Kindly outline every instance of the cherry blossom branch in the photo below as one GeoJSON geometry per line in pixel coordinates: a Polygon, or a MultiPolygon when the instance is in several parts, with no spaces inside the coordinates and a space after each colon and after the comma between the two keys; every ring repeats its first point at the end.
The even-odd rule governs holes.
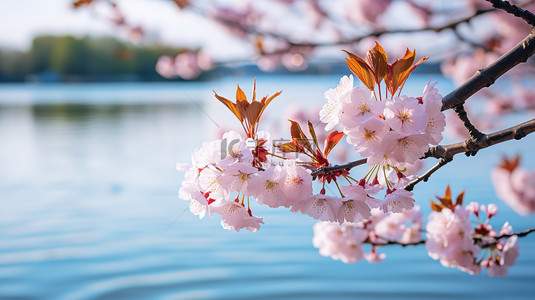
{"type": "Polygon", "coordinates": [[[475,127],[470,121],[464,108],[464,105],[461,105],[454,107],[454,111],[455,111],[458,117],[463,123],[463,124],[468,131],[471,139],[477,140],[484,134],[475,128],[475,127]]]}
{"type": "Polygon", "coordinates": [[[350,170],[354,167],[364,164],[368,161],[367,160],[366,158],[354,161],[342,165],[338,165],[319,168],[315,170],[311,173],[314,179],[319,175],[323,175],[328,173],[331,172],[339,170],[345,170],[349,171],[350,170]]]}
{"type": "Polygon", "coordinates": [[[372,242],[370,241],[364,242],[373,246],[384,246],[399,245],[403,247],[412,246],[416,246],[427,243],[426,242],[426,240],[424,239],[418,241],[409,243],[403,243],[395,241],[388,240],[385,242],[380,243],[378,242],[372,242]]]}
{"type": "Polygon", "coordinates": [[[521,18],[529,24],[535,27],[535,15],[529,11],[521,8],[515,5],[511,4],[507,1],[497,0],[486,0],[489,2],[493,5],[493,7],[500,9],[517,17],[521,18]]]}
{"type": "Polygon", "coordinates": [[[481,69],[463,84],[445,96],[442,101],[443,104],[442,111],[461,105],[470,97],[483,88],[491,86],[498,78],[520,63],[526,62],[531,56],[535,54],[535,29],[533,29],[530,34],[514,47],[489,66],[487,68],[481,69]]]}
{"type": "MultiPolygon", "coordinates": [[[[483,243],[483,239],[480,237],[473,237],[474,244],[478,245],[482,248],[487,248],[492,247],[497,245],[500,239],[515,236],[520,237],[518,238],[527,236],[531,233],[535,232],[535,228],[531,228],[523,231],[510,234],[505,234],[494,237],[494,242],[488,243],[483,243]]],[[[412,246],[416,246],[427,243],[425,239],[422,239],[417,241],[408,243],[404,243],[396,241],[388,240],[384,242],[372,242],[368,240],[364,242],[373,246],[387,246],[398,245],[403,247],[412,246]]]]}
{"type": "Polygon", "coordinates": [[[515,235],[519,237],[524,237],[533,232],[535,232],[535,228],[530,228],[532,229],[525,230],[521,232],[509,234],[505,234],[498,236],[494,238],[494,242],[488,243],[484,243],[482,238],[476,237],[474,237],[474,243],[478,245],[482,248],[487,248],[492,247],[497,245],[500,239],[515,236],[515,235]]]}
{"type": "MultiPolygon", "coordinates": [[[[322,47],[347,45],[359,42],[364,39],[371,37],[377,38],[384,35],[391,34],[407,34],[425,32],[432,32],[439,33],[445,30],[450,29],[456,30],[459,25],[469,22],[476,17],[497,10],[495,9],[484,9],[482,10],[477,10],[474,14],[441,26],[429,26],[421,28],[392,29],[386,30],[377,30],[359,36],[332,42],[294,42],[291,37],[280,33],[274,32],[263,31],[253,26],[244,26],[238,22],[231,20],[221,18],[217,18],[218,21],[228,26],[242,31],[255,36],[263,36],[270,37],[282,40],[286,42],[289,46],[269,52],[262,52],[261,55],[270,55],[287,53],[290,48],[295,47],[322,47]]],[[[203,12],[200,10],[194,10],[195,12],[199,13],[203,12]]],[[[470,43],[471,45],[475,45],[474,43],[470,43]]],[[[467,42],[464,38],[463,41],[467,42]]]]}
{"type": "Polygon", "coordinates": [[[410,191],[412,191],[415,185],[420,182],[422,181],[427,182],[430,176],[439,169],[448,163],[453,159],[451,158],[441,158],[439,162],[438,163],[423,174],[415,179],[405,186],[405,190],[410,191]]]}
{"type": "Polygon", "coordinates": [[[457,143],[444,146],[440,145],[430,148],[428,152],[426,152],[424,156],[425,158],[430,157],[448,159],[452,159],[454,155],[464,152],[467,156],[473,156],[480,150],[512,139],[519,140],[531,133],[535,132],[535,118],[528,121],[506,129],[489,134],[482,134],[479,139],[470,138],[462,142],[457,143]]]}
{"type": "Polygon", "coordinates": [[[432,174],[451,161],[455,155],[463,152],[468,156],[474,156],[479,150],[513,139],[519,140],[529,134],[535,132],[535,119],[533,119],[528,121],[506,129],[489,134],[483,134],[478,131],[481,134],[478,136],[474,136],[462,142],[457,143],[444,146],[440,145],[431,148],[425,153],[424,158],[432,157],[441,159],[437,164],[422,175],[418,177],[406,185],[405,189],[409,191],[413,190],[414,186],[421,181],[427,181],[432,174]]]}

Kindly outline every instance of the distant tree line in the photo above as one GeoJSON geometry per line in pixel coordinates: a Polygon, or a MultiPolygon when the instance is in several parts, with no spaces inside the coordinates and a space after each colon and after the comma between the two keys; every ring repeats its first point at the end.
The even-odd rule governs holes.
{"type": "Polygon", "coordinates": [[[30,79],[48,78],[52,77],[64,81],[96,81],[130,76],[138,80],[157,80],[162,78],[155,72],[155,65],[158,58],[162,55],[175,55],[182,49],[176,49],[154,45],[135,45],[117,40],[111,37],[99,37],[47,36],[35,37],[29,50],[25,51],[0,50],[0,81],[24,81],[30,79]]]}

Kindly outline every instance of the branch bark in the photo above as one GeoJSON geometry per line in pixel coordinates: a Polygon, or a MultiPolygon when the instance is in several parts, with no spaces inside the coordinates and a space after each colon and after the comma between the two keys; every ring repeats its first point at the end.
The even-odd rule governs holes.
{"type": "Polygon", "coordinates": [[[513,48],[502,56],[496,61],[487,67],[478,71],[466,82],[445,96],[442,101],[443,104],[442,111],[461,105],[470,97],[480,90],[491,85],[501,76],[517,65],[528,60],[531,56],[535,54],[535,29],[533,29],[530,34],[513,48]]]}
{"type": "MultiPolygon", "coordinates": [[[[492,247],[497,245],[500,239],[514,236],[523,237],[527,236],[531,233],[535,232],[535,228],[531,228],[523,231],[510,234],[505,234],[494,237],[494,242],[488,243],[483,243],[482,238],[478,237],[473,237],[474,244],[478,245],[482,248],[487,248],[492,247]]],[[[365,243],[369,244],[373,246],[387,246],[398,245],[403,247],[410,246],[415,246],[427,243],[425,239],[421,239],[421,240],[409,243],[403,243],[396,241],[386,240],[385,242],[381,243],[366,241],[365,243]]]]}
{"type": "Polygon", "coordinates": [[[535,15],[529,11],[521,8],[515,5],[510,4],[508,1],[498,0],[486,0],[491,3],[495,8],[500,9],[517,17],[521,18],[529,24],[534,27],[535,27],[535,15]]]}
{"type": "Polygon", "coordinates": [[[455,154],[464,153],[468,156],[473,156],[480,150],[512,139],[519,140],[529,134],[535,132],[535,118],[528,121],[506,129],[489,134],[482,134],[478,139],[470,138],[462,142],[457,143],[444,146],[440,145],[430,148],[428,152],[424,155],[425,158],[430,157],[445,159],[452,159],[455,154]]]}

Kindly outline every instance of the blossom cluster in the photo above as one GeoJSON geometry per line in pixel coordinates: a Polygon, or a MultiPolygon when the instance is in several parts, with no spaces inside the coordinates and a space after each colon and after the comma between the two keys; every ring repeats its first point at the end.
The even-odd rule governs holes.
{"type": "Polygon", "coordinates": [[[504,158],[501,164],[494,169],[491,174],[492,180],[497,196],[515,210],[518,214],[525,215],[535,213],[535,175],[533,170],[527,170],[519,166],[520,160],[520,156],[516,156],[515,158],[511,159],[504,158]]]}
{"type": "MultiPolygon", "coordinates": [[[[391,98],[383,98],[380,88],[382,77],[363,87],[353,87],[353,77],[344,76],[337,87],[329,90],[325,93],[328,103],[324,105],[320,112],[321,120],[326,123],[326,130],[330,130],[339,124],[348,136],[348,141],[362,157],[367,157],[369,165],[393,166],[403,169],[406,164],[412,164],[426,152],[430,145],[437,145],[442,139],[442,133],[445,127],[445,115],[441,112],[442,98],[435,87],[436,82],[425,87],[421,97],[411,97],[404,95],[395,96],[395,87],[391,87],[391,83],[385,79],[386,87],[391,94],[391,98]],[[375,89],[373,82],[377,85],[375,89]]],[[[370,69],[378,67],[376,62],[363,64],[358,57],[351,55],[348,64],[358,61],[361,70],[363,65],[370,69]]],[[[386,55],[378,43],[375,48],[370,51],[367,57],[373,55],[385,55],[381,60],[386,65],[386,55]]],[[[414,53],[407,51],[406,57],[396,62],[414,58],[414,53]]],[[[359,69],[352,69],[361,80],[365,80],[359,69]]],[[[392,70],[397,65],[393,63],[392,70]]]]}
{"type": "Polygon", "coordinates": [[[314,225],[314,232],[313,245],[318,248],[321,255],[332,258],[336,260],[340,260],[345,263],[353,263],[365,259],[371,263],[379,263],[387,256],[383,253],[378,253],[378,249],[381,245],[385,245],[389,242],[394,242],[402,244],[417,243],[421,238],[421,232],[423,225],[423,218],[418,205],[413,208],[402,213],[385,213],[378,209],[374,209],[370,218],[364,221],[356,223],[347,222],[342,224],[330,222],[319,222],[314,225]],[[370,244],[371,246],[369,253],[365,253],[364,248],[364,244],[370,244]]]}
{"type": "Polygon", "coordinates": [[[480,274],[482,268],[488,269],[488,276],[503,276],[507,274],[508,268],[514,264],[518,255],[517,235],[513,235],[513,228],[507,221],[497,233],[488,222],[499,212],[497,206],[493,204],[486,206],[473,201],[465,207],[461,206],[464,193],[458,197],[456,202],[452,202],[448,186],[445,198],[439,198],[442,204],[433,204],[434,211],[429,216],[429,221],[426,227],[426,247],[430,257],[441,262],[444,267],[455,267],[471,274],[480,274]],[[470,216],[475,216],[478,226],[472,227],[470,216]],[[483,212],[486,216],[483,220],[483,212]]]}
{"type": "MultiPolygon", "coordinates": [[[[263,222],[262,218],[253,215],[250,204],[251,198],[259,204],[274,207],[284,206],[292,211],[308,215],[318,220],[339,223],[355,223],[370,220],[373,210],[383,213],[402,213],[414,207],[413,194],[403,188],[410,181],[408,168],[422,155],[429,144],[440,142],[444,118],[440,110],[441,97],[433,84],[425,87],[422,97],[393,96],[401,89],[409,74],[421,61],[413,66],[415,52],[407,51],[406,56],[390,65],[386,64],[386,55],[380,45],[376,45],[368,54],[375,57],[364,64],[376,81],[371,83],[359,77],[368,88],[354,87],[352,77],[343,77],[338,88],[325,92],[329,102],[326,107],[334,103],[334,111],[340,107],[330,120],[325,118],[325,108],[319,113],[322,121],[327,122],[326,131],[333,128],[338,118],[345,131],[333,131],[327,134],[321,149],[313,124],[308,122],[309,138],[297,122],[290,120],[291,141],[277,146],[277,154],[268,152],[269,133],[258,130],[259,120],[266,107],[279,93],[256,101],[256,81],[253,90],[252,100],[250,102],[238,85],[235,103],[215,93],[215,97],[233,113],[243,126],[245,136],[233,131],[225,133],[222,139],[206,143],[194,152],[191,165],[179,167],[187,173],[180,190],[180,197],[190,201],[190,208],[193,213],[200,216],[218,214],[222,216],[222,226],[227,229],[257,231],[263,222]],[[371,170],[361,179],[354,179],[347,170],[339,169],[311,174],[332,166],[327,156],[345,135],[361,156],[367,157],[371,170]],[[379,89],[383,78],[392,98],[382,100],[370,87],[376,83],[379,89]],[[334,183],[340,195],[326,194],[326,184],[334,183]],[[318,194],[313,192],[312,180],[317,180],[322,186],[318,194]],[[287,153],[296,153],[295,158],[288,158],[287,153]],[[340,179],[347,181],[346,185],[339,184],[340,179]],[[386,189],[385,193],[378,197],[379,192],[386,189]]],[[[353,73],[363,75],[353,61],[364,61],[348,52],[352,60],[347,62],[353,73]]]]}

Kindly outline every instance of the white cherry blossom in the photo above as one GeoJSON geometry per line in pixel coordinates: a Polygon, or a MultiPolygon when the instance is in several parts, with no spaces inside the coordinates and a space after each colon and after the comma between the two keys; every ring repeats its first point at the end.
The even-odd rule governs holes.
{"type": "Polygon", "coordinates": [[[342,77],[338,85],[335,89],[330,89],[325,92],[324,96],[328,101],[322,108],[319,113],[321,122],[327,123],[324,130],[330,130],[338,124],[340,115],[342,111],[343,104],[348,98],[353,87],[353,77],[351,74],[349,77],[345,76],[342,77]]]}

